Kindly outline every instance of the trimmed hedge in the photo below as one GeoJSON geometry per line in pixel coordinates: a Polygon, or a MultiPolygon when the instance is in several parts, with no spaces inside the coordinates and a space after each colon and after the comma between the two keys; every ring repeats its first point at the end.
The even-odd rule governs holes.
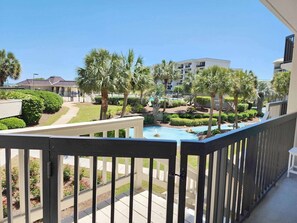
{"type": "MultiPolygon", "coordinates": [[[[221,113],[221,122],[226,122],[228,118],[228,115],[224,113],[221,113]]],[[[214,113],[216,114],[213,114],[213,117],[218,119],[219,114],[218,113],[214,113]]]]}
{"type": "Polygon", "coordinates": [[[238,106],[238,112],[244,112],[248,109],[249,105],[248,103],[239,103],[238,106]]]}
{"type": "MultiPolygon", "coordinates": [[[[225,97],[224,100],[226,102],[230,102],[234,103],[234,97],[225,97]]],[[[242,103],[243,102],[243,98],[238,98],[238,103],[242,103]]]]}
{"type": "MultiPolygon", "coordinates": [[[[188,119],[176,118],[172,118],[170,124],[174,126],[195,126],[208,125],[209,120],[208,118],[196,119],[188,119]]],[[[212,121],[212,125],[216,125],[217,121],[217,119],[213,119],[212,121]]]]}
{"type": "MultiPolygon", "coordinates": [[[[130,97],[132,98],[128,98],[127,103],[129,105],[134,106],[138,104],[145,106],[148,104],[148,99],[144,98],[142,102],[142,104],[140,98],[130,97]]],[[[111,105],[121,105],[119,104],[123,103],[124,98],[122,97],[109,97],[108,100],[108,104],[111,105]]],[[[96,96],[94,100],[95,100],[95,104],[100,104],[102,103],[102,99],[101,96],[96,96]]]]}
{"type": "Polygon", "coordinates": [[[227,118],[228,122],[233,123],[235,122],[235,114],[233,113],[229,113],[228,116],[228,120],[227,118]]]}
{"type": "Polygon", "coordinates": [[[258,110],[251,109],[253,110],[247,110],[246,113],[250,116],[247,118],[251,120],[256,117],[258,112],[256,111],[258,110]]]}
{"type": "Polygon", "coordinates": [[[146,125],[150,124],[154,124],[154,116],[152,115],[145,115],[144,118],[144,124],[146,125]]]}
{"type": "Polygon", "coordinates": [[[26,127],[26,123],[21,119],[14,117],[12,117],[10,118],[1,119],[0,122],[0,123],[4,124],[9,129],[23,128],[26,127]]]}
{"type": "Polygon", "coordinates": [[[195,100],[198,104],[202,106],[207,106],[205,105],[210,104],[211,98],[208,96],[197,96],[195,100]]]}
{"type": "Polygon", "coordinates": [[[8,92],[7,99],[21,99],[22,101],[22,118],[25,122],[27,126],[38,124],[39,120],[40,120],[42,113],[44,109],[44,104],[42,100],[38,97],[31,95],[15,91],[8,92]]]}
{"type": "Polygon", "coordinates": [[[54,113],[60,110],[61,106],[62,108],[63,101],[62,97],[57,94],[53,92],[36,90],[19,90],[19,92],[32,95],[38,97],[42,99],[45,107],[43,112],[46,113],[54,113]]]}
{"type": "Polygon", "coordinates": [[[9,128],[7,126],[1,123],[0,124],[0,130],[7,130],[9,128]]]}

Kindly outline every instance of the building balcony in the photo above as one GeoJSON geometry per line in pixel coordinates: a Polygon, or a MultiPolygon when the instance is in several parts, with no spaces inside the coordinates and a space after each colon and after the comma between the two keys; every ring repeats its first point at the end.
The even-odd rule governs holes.
{"type": "MultiPolygon", "coordinates": [[[[31,222],[42,218],[44,222],[97,222],[123,222],[241,222],[258,209],[258,204],[270,190],[282,196],[274,187],[286,171],[288,160],[288,150],[293,146],[297,114],[294,113],[213,137],[202,141],[184,140],[179,146],[176,141],[143,139],[143,117],[138,117],[74,124],[1,131],[0,138],[1,158],[0,165],[5,174],[5,181],[0,185],[3,196],[0,205],[0,221],[17,222],[31,222]],[[40,202],[37,202],[32,194],[32,176],[30,164],[35,161],[39,163],[37,171],[41,178],[37,184],[39,188],[40,202]],[[121,129],[125,129],[125,138],[119,138],[121,129]],[[106,138],[112,130],[114,138],[106,138]],[[70,175],[65,172],[65,167],[68,167],[70,175]],[[65,184],[65,176],[71,183],[65,184]],[[14,167],[18,167],[17,173],[14,167]],[[87,185],[81,184],[87,181],[87,185]]],[[[285,210],[294,214],[296,205],[285,210]]],[[[291,184],[297,186],[293,180],[291,184]]],[[[283,217],[287,214],[282,212],[283,217]]]]}

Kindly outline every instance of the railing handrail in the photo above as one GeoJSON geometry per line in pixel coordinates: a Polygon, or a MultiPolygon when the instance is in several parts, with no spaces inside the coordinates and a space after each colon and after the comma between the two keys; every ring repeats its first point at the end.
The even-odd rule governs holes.
{"type": "Polygon", "coordinates": [[[181,140],[182,147],[185,149],[180,152],[187,150],[192,154],[195,155],[203,155],[208,154],[221,149],[233,142],[256,134],[266,129],[275,125],[284,123],[297,118],[297,112],[275,118],[270,119],[263,122],[258,123],[234,130],[223,134],[219,134],[213,137],[204,139],[200,141],[188,140],[181,140]],[[198,147],[201,149],[197,150],[197,148],[198,147]]]}
{"type": "Polygon", "coordinates": [[[282,101],[270,102],[267,104],[270,106],[274,106],[281,105],[287,103],[287,100],[282,101]]]}
{"type": "Polygon", "coordinates": [[[143,121],[145,119],[139,116],[137,117],[133,117],[114,119],[96,121],[66,124],[48,126],[34,127],[30,127],[19,129],[5,130],[1,131],[1,134],[27,134],[50,135],[60,135],[71,136],[80,134],[80,135],[84,134],[88,134],[92,132],[96,132],[111,131],[117,129],[123,129],[133,127],[143,121]],[[79,129],[79,134],[78,132],[79,129]]]}

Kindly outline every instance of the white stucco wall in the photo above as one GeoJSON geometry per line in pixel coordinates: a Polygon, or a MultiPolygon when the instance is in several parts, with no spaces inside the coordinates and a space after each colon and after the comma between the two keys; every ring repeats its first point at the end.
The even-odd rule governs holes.
{"type": "Polygon", "coordinates": [[[18,116],[22,114],[22,100],[1,100],[0,103],[0,119],[10,117],[18,116]]]}

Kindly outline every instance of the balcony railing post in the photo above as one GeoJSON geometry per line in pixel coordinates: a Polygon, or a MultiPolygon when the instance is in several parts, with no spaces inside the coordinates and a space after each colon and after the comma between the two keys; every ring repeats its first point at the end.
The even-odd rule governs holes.
{"type": "Polygon", "coordinates": [[[19,167],[19,187],[20,205],[20,212],[23,213],[25,212],[25,182],[24,175],[25,177],[24,168],[21,167],[24,167],[24,150],[19,150],[18,153],[19,167]]]}
{"type": "MultiPolygon", "coordinates": [[[[1,199],[0,206],[0,221],[2,221],[4,217],[3,212],[3,203],[1,199]]],[[[3,152],[5,151],[2,149],[0,149],[0,155],[4,157],[3,152]]],[[[3,163],[1,162],[1,158],[0,161],[0,171],[2,171],[2,167],[3,163]]],[[[0,191],[3,191],[2,184],[2,183],[0,183],[0,191]]],[[[3,182],[2,181],[2,174],[0,174],[0,182],[3,182]]]]}
{"type": "MultiPolygon", "coordinates": [[[[139,158],[135,161],[136,170],[135,183],[135,188],[140,189],[138,188],[142,188],[143,170],[143,159],[139,158]]],[[[138,125],[134,127],[134,138],[143,138],[143,122],[141,119],[141,121],[138,125]]],[[[140,147],[139,149],[141,149],[140,147]]]]}

